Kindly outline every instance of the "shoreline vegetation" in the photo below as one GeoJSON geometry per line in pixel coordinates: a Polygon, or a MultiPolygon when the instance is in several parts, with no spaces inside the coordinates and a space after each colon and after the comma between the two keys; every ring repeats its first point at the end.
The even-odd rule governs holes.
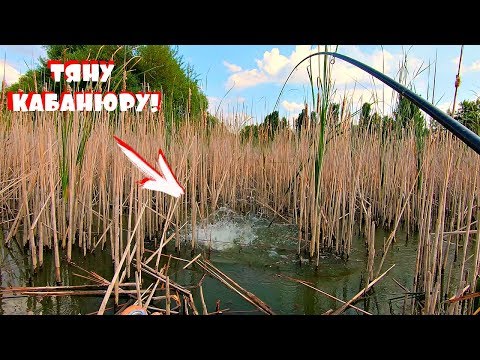
{"type": "MultiPolygon", "coordinates": [[[[15,242],[27,251],[32,272],[42,271],[44,251],[53,251],[58,284],[60,280],[61,255],[71,260],[73,247],[79,247],[85,256],[109,247],[114,268],[113,279],[104,279],[91,272],[88,277],[97,281],[97,293],[104,297],[98,313],[103,314],[112,293],[117,305],[120,293],[130,294],[138,306],[159,299],[165,304],[160,313],[199,313],[189,291],[169,278],[167,264],[160,267],[162,256],[171,258],[175,254],[166,254],[166,244],[173,244],[176,250],[186,247],[193,253],[184,268],[196,265],[266,313],[273,313],[268,306],[194,251],[198,248],[194,228],[222,205],[243,214],[265,212],[273,218],[298,225],[297,254],[310,259],[312,266],[321,267],[321,253],[332,253],[348,261],[356,228],[360,228],[368,253],[366,287],[352,299],[340,299],[339,307],[327,313],[338,314],[352,306],[389,272],[383,264],[400,228],[410,236],[418,234],[417,258],[413,283],[405,288],[412,314],[479,314],[478,285],[480,262],[480,175],[480,160],[476,154],[446,131],[437,128],[427,130],[419,112],[400,99],[398,107],[403,115],[394,120],[402,126],[378,119],[363,107],[358,125],[347,101],[335,106],[331,101],[332,82],[326,78],[312,94],[316,108],[311,112],[306,104],[295,128],[283,125],[276,114],[262,125],[240,131],[240,124],[227,124],[206,112],[202,107],[192,110],[189,90],[185,107],[178,111],[166,100],[160,112],[68,112],[38,113],[0,112],[0,226],[6,247],[15,242]],[[137,183],[143,175],[125,159],[112,137],[120,137],[152,163],[161,147],[186,193],[179,199],[140,189],[137,183]],[[390,235],[383,240],[383,248],[375,248],[375,230],[378,226],[387,229],[390,235]],[[184,243],[180,238],[187,222],[191,227],[191,241],[184,243]],[[146,289],[142,289],[142,276],[152,276],[156,282],[146,289]],[[145,246],[146,239],[154,242],[155,250],[151,253],[145,246]]],[[[329,65],[325,63],[324,74],[328,74],[329,65]]]]}

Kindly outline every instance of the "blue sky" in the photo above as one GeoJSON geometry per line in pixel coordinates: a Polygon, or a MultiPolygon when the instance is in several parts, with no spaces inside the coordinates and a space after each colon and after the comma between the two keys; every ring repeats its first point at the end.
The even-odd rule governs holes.
{"type": "MultiPolygon", "coordinates": [[[[199,76],[202,87],[210,102],[210,111],[229,119],[240,114],[248,122],[257,122],[273,110],[281,88],[291,69],[303,58],[317,49],[317,45],[224,45],[180,45],[179,50],[185,61],[193,65],[199,76]]],[[[461,45],[421,45],[385,46],[375,45],[345,46],[339,45],[338,51],[370,65],[395,78],[402,58],[407,54],[408,81],[418,94],[431,101],[434,75],[434,62],[437,53],[435,91],[435,104],[444,110],[452,107],[455,79],[461,45]],[[420,69],[426,69],[412,81],[412,76],[420,69]]],[[[336,60],[332,68],[332,78],[335,82],[336,98],[339,102],[345,95],[353,110],[358,109],[363,102],[374,102],[378,111],[388,113],[394,100],[392,91],[375,81],[367,74],[340,60],[336,60]]],[[[311,94],[307,73],[307,62],[294,73],[281,98],[278,109],[282,115],[291,119],[297,116],[306,100],[311,107],[311,94]]],[[[46,54],[39,45],[0,46],[0,77],[3,77],[3,58],[6,53],[6,72],[7,82],[12,82],[20,73],[24,73],[40,55],[46,54]]],[[[461,76],[462,82],[458,93],[457,102],[466,99],[474,99],[480,95],[480,46],[466,45],[464,49],[461,76]]],[[[314,78],[318,76],[318,60],[313,60],[312,65],[314,78]]]]}

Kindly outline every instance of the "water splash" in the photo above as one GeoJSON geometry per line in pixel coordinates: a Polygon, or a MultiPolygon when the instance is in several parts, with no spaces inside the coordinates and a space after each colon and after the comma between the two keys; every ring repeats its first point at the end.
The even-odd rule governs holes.
{"type": "MultiPolygon", "coordinates": [[[[241,247],[250,245],[258,237],[254,229],[255,223],[259,220],[254,217],[243,216],[236,213],[230,209],[222,207],[209,217],[196,226],[196,241],[202,246],[208,247],[214,250],[222,251],[236,247],[241,247]]],[[[186,237],[186,241],[191,241],[192,235],[192,227],[189,223],[189,230],[186,237]]]]}

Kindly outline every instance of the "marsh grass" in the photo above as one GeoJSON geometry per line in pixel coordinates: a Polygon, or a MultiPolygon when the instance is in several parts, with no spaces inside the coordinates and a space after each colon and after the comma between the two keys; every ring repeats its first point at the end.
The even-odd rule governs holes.
{"type": "MultiPolygon", "coordinates": [[[[43,251],[54,251],[57,281],[60,281],[60,259],[65,252],[68,260],[73,246],[80,246],[85,256],[106,246],[111,249],[112,262],[117,268],[126,252],[124,277],[133,279],[135,272],[130,270],[130,263],[139,267],[145,256],[145,241],[153,241],[158,251],[146,261],[158,261],[165,245],[172,240],[178,250],[183,245],[195,250],[196,240],[193,235],[189,244],[179,241],[189,222],[193,233],[200,221],[223,205],[241,213],[261,213],[278,221],[288,221],[298,225],[298,252],[320,267],[319,254],[329,251],[347,260],[352,250],[352,240],[358,228],[362,229],[370,255],[367,263],[369,279],[386,269],[374,268],[375,259],[384,257],[395,238],[395,230],[385,242],[384,248],[374,248],[374,227],[392,229],[403,228],[410,234],[419,233],[418,255],[412,292],[426,294],[411,301],[411,313],[471,313],[476,310],[471,300],[448,303],[450,297],[475,291],[480,266],[478,220],[479,188],[479,158],[475,153],[443,131],[422,134],[421,152],[418,148],[419,139],[414,127],[398,131],[379,129],[362,130],[352,124],[352,116],[344,102],[338,124],[330,120],[331,114],[320,99],[320,122],[309,119],[300,133],[288,129],[280,129],[273,139],[261,130],[257,137],[241,138],[240,133],[221,123],[207,126],[205,113],[197,119],[187,118],[183,123],[166,122],[164,111],[156,113],[125,113],[118,115],[106,113],[22,113],[2,112],[0,116],[0,225],[7,232],[6,243],[14,241],[28,252],[32,271],[42,268],[43,251]],[[114,142],[113,134],[126,141],[151,163],[156,163],[158,148],[163,149],[173,170],[186,192],[179,200],[154,192],[144,191],[136,184],[143,176],[123,155],[114,142]],[[127,246],[131,240],[135,245],[134,250],[127,246]]],[[[118,283],[113,290],[118,297],[118,283]]]]}

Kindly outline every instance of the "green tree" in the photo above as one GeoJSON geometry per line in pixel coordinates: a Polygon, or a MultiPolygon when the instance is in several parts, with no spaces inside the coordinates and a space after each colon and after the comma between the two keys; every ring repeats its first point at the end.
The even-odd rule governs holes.
{"type": "Polygon", "coordinates": [[[360,116],[359,123],[360,128],[369,130],[371,123],[371,104],[366,102],[362,105],[360,116]]]}
{"type": "Polygon", "coordinates": [[[43,86],[43,81],[44,74],[34,69],[30,69],[19,78],[18,82],[13,84],[6,88],[6,91],[12,91],[16,92],[20,90],[26,92],[30,92],[41,91],[43,86]]]}
{"type": "Polygon", "coordinates": [[[295,128],[298,133],[302,132],[301,131],[301,130],[306,122],[305,110],[303,108],[302,110],[295,121],[295,128]]]}
{"type": "Polygon", "coordinates": [[[282,129],[288,128],[288,122],[286,117],[282,117],[279,121],[279,111],[274,111],[266,116],[261,124],[249,125],[245,126],[241,129],[240,134],[242,141],[248,140],[251,136],[255,141],[258,141],[259,135],[266,136],[270,140],[272,140],[277,132],[282,129]]]}
{"type": "Polygon", "coordinates": [[[330,124],[334,126],[338,125],[340,121],[340,104],[336,103],[332,103],[330,106],[329,111],[330,111],[329,118],[330,124]]]}
{"type": "Polygon", "coordinates": [[[455,114],[454,118],[460,122],[468,128],[480,136],[480,97],[475,100],[471,101],[465,100],[460,103],[460,107],[456,114],[455,114]]]}
{"type": "Polygon", "coordinates": [[[275,133],[279,125],[279,113],[278,111],[274,111],[266,116],[262,125],[263,127],[267,129],[270,138],[275,133]]]}
{"type": "MultiPolygon", "coordinates": [[[[11,86],[8,90],[13,91],[20,89],[24,91],[35,91],[35,81],[37,85],[37,91],[41,91],[44,84],[50,90],[59,93],[64,89],[63,79],[59,84],[52,81],[47,66],[48,59],[65,61],[90,59],[107,60],[113,59],[115,66],[109,82],[104,86],[103,91],[108,86],[110,91],[119,91],[123,89],[124,83],[129,91],[136,92],[144,90],[151,91],[162,91],[165,109],[167,114],[174,114],[176,119],[183,119],[187,113],[195,116],[208,107],[208,102],[199,85],[198,76],[190,65],[184,63],[178,52],[178,48],[165,45],[130,45],[126,46],[110,45],[49,45],[45,47],[47,54],[47,59],[41,58],[39,68],[29,71],[19,79],[18,83],[11,86]]],[[[75,84],[76,89],[85,89],[88,84],[82,82],[75,84]]]]}
{"type": "Polygon", "coordinates": [[[381,129],[382,125],[382,117],[376,112],[375,111],[371,117],[370,123],[372,128],[373,129],[377,130],[381,129]]]}
{"type": "MultiPolygon", "coordinates": [[[[135,65],[139,58],[135,56],[135,46],[101,45],[50,45],[45,46],[48,59],[65,61],[72,60],[92,60],[96,59],[101,60],[108,60],[113,59],[115,66],[109,81],[110,91],[122,91],[123,83],[124,68],[126,71],[126,87],[129,91],[136,92],[142,90],[142,82],[138,75],[135,65]]],[[[50,73],[47,67],[47,59],[41,59],[42,69],[49,77],[50,73]]],[[[81,89],[86,88],[88,84],[82,81],[74,85],[81,89]]],[[[54,91],[63,90],[63,85],[61,82],[62,89],[55,88],[54,82],[54,91]]]]}
{"type": "Polygon", "coordinates": [[[302,110],[298,116],[294,123],[295,130],[299,133],[301,132],[303,128],[307,125],[307,123],[311,124],[317,122],[317,116],[315,112],[313,110],[310,114],[310,116],[306,116],[305,109],[302,109],[302,110]]]}
{"type": "Polygon", "coordinates": [[[171,109],[175,109],[179,115],[183,116],[187,110],[193,115],[197,115],[201,109],[206,109],[208,105],[207,99],[201,90],[199,85],[198,76],[190,65],[185,64],[182,58],[178,53],[178,48],[176,47],[161,45],[144,45],[137,48],[137,52],[140,57],[140,61],[136,67],[139,73],[152,88],[162,90],[168,100],[169,99],[171,109]]]}
{"type": "Polygon", "coordinates": [[[240,132],[240,136],[242,140],[242,141],[246,141],[250,139],[251,138],[254,142],[258,142],[259,134],[259,125],[254,124],[256,125],[248,125],[242,128],[240,132]]]}
{"type": "Polygon", "coordinates": [[[420,129],[425,126],[426,122],[424,117],[419,108],[413,103],[405,97],[400,97],[398,104],[394,113],[394,117],[397,124],[402,128],[407,128],[413,125],[416,128],[420,129]]]}

